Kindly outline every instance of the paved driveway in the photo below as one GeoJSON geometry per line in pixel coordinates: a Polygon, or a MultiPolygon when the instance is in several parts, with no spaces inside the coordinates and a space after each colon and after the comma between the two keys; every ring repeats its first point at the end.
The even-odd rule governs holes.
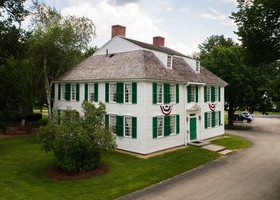
{"type": "Polygon", "coordinates": [[[250,126],[253,126],[253,130],[249,132],[244,132],[226,131],[230,133],[243,136],[252,142],[250,147],[240,151],[232,153],[225,157],[216,161],[212,162],[169,180],[125,197],[122,199],[129,199],[174,200],[181,200],[185,199],[192,200],[280,200],[280,119],[274,118],[255,118],[250,126]]]}

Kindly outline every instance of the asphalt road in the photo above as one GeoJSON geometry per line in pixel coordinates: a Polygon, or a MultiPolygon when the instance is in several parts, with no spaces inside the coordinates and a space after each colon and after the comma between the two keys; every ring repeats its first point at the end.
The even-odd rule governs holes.
{"type": "Polygon", "coordinates": [[[250,126],[253,126],[253,130],[244,132],[226,131],[226,132],[242,136],[248,139],[251,143],[250,147],[230,154],[223,158],[205,165],[166,181],[143,190],[131,194],[120,199],[127,200],[143,199],[156,200],[206,200],[280,200],[280,119],[274,118],[261,118],[255,117],[250,126]]]}

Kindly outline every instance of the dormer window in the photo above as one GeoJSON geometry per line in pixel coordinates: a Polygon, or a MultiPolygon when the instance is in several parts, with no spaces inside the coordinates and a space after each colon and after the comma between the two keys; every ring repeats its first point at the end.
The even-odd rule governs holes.
{"type": "Polygon", "coordinates": [[[197,72],[201,71],[199,70],[200,66],[200,63],[197,59],[196,61],[196,72],[197,72]]]}
{"type": "Polygon", "coordinates": [[[172,56],[171,55],[167,55],[167,68],[170,68],[171,70],[172,66],[172,56]]]}

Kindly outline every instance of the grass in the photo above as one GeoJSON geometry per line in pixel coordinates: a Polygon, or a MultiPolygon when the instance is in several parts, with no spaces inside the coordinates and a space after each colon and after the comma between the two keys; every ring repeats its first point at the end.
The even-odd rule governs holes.
{"type": "Polygon", "coordinates": [[[226,133],[224,138],[223,138],[211,141],[211,143],[223,146],[230,150],[234,150],[241,149],[248,147],[250,143],[246,140],[244,138],[227,134],[226,133]]]}
{"type": "Polygon", "coordinates": [[[40,146],[38,145],[36,136],[0,140],[0,186],[1,190],[0,195],[0,199],[38,199],[42,200],[63,199],[113,199],[162,181],[199,166],[203,164],[221,157],[218,153],[195,147],[190,147],[161,155],[147,159],[141,159],[134,156],[124,154],[116,152],[112,153],[106,157],[102,157],[102,164],[109,166],[109,172],[101,176],[77,181],[60,181],[50,180],[46,175],[46,169],[53,164],[53,154],[46,154],[40,150],[40,146]]]}

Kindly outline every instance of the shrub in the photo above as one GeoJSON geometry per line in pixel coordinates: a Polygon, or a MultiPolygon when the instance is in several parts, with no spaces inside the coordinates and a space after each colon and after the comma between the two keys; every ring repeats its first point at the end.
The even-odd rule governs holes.
{"type": "Polygon", "coordinates": [[[55,112],[52,118],[46,126],[41,128],[39,135],[39,140],[43,150],[47,152],[51,151],[54,153],[55,161],[58,167],[67,172],[83,172],[98,167],[100,163],[101,154],[115,149],[116,145],[115,138],[110,131],[111,130],[105,128],[104,122],[106,111],[106,106],[100,102],[98,107],[88,102],[83,102],[82,106],[85,112],[82,117],[77,110],[65,110],[61,113],[55,112]]]}

